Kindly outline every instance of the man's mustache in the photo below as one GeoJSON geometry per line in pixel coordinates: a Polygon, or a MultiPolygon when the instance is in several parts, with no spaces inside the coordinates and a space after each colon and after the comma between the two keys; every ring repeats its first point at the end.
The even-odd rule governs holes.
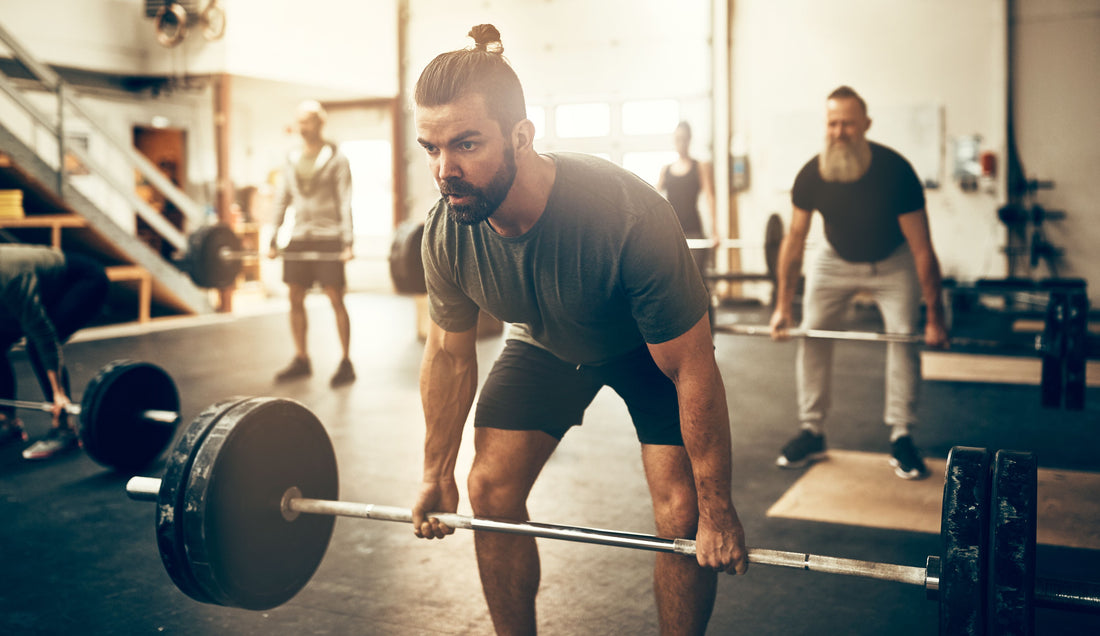
{"type": "Polygon", "coordinates": [[[478,191],[472,185],[461,180],[443,181],[440,187],[440,193],[444,196],[456,196],[460,197],[472,194],[478,191]]]}

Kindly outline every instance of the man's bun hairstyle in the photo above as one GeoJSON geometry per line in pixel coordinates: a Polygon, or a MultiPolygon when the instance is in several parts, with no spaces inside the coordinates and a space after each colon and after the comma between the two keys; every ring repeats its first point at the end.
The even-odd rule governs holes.
{"type": "Polygon", "coordinates": [[[499,124],[504,135],[509,135],[515,124],[526,118],[526,108],[522,87],[518,78],[503,54],[503,46],[499,30],[493,24],[479,24],[470,29],[468,36],[474,40],[473,47],[447,52],[436,56],[423,70],[417,82],[414,93],[415,105],[423,107],[434,107],[449,104],[469,94],[479,94],[483,96],[490,115],[499,124]]]}
{"type": "Polygon", "coordinates": [[[474,49],[503,55],[503,46],[499,32],[495,26],[490,24],[475,25],[469,32],[468,36],[474,40],[474,49]]]}

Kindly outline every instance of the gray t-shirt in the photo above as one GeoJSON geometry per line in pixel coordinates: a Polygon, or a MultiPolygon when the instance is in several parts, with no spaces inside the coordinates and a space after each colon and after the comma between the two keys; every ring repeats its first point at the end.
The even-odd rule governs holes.
{"type": "Polygon", "coordinates": [[[518,237],[502,237],[487,224],[461,225],[449,219],[442,198],[427,216],[422,251],[432,320],[446,331],[459,332],[475,327],[479,308],[512,326],[509,336],[544,348],[560,358],[575,364],[599,364],[645,344],[659,344],[682,335],[706,313],[709,297],[670,203],[637,176],[605,160],[584,154],[554,153],[557,173],[544,213],[530,230],[518,237]]]}

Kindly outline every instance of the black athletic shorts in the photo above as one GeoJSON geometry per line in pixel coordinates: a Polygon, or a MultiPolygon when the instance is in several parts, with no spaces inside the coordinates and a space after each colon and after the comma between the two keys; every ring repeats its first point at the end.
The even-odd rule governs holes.
{"type": "Polygon", "coordinates": [[[623,398],[633,421],[639,441],[645,444],[684,445],[680,429],[678,400],[674,384],[657,366],[645,345],[602,365],[576,365],[563,361],[544,349],[516,340],[508,340],[503,351],[491,370],[481,391],[475,414],[475,426],[513,430],[540,430],[560,440],[571,426],[581,425],[584,411],[603,386],[609,386],[623,398]]]}
{"type": "Polygon", "coordinates": [[[300,285],[309,289],[315,282],[324,287],[332,287],[343,291],[346,286],[345,263],[338,258],[344,248],[342,240],[338,238],[324,238],[322,239],[292,239],[283,252],[289,254],[296,252],[319,252],[332,255],[333,260],[295,260],[288,258],[283,260],[283,281],[289,284],[300,285]]]}

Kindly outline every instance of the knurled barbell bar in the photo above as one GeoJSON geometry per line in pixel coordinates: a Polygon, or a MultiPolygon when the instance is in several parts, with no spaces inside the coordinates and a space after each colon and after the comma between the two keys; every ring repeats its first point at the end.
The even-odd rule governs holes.
{"type": "MultiPolygon", "coordinates": [[[[256,610],[272,608],[289,600],[306,585],[324,557],[337,516],[411,523],[411,510],[386,506],[338,501],[338,473],[332,443],[317,416],[296,401],[278,398],[233,398],[210,406],[192,422],[170,455],[163,478],[133,477],[125,488],[134,500],[155,501],[158,550],[169,576],[180,590],[197,601],[256,610]]],[[[941,525],[944,548],[940,555],[928,557],[925,568],[766,549],[749,550],[750,563],[897,582],[925,588],[929,597],[939,601],[942,634],[986,634],[986,624],[1013,622],[1019,627],[1019,615],[1031,615],[1035,606],[1100,612],[1100,585],[1034,578],[1036,464],[1032,454],[999,451],[993,463],[987,450],[957,447],[949,453],[941,525]]],[[[628,532],[524,521],[491,520],[450,513],[433,513],[434,517],[454,528],[514,534],[694,556],[694,541],[628,532]]]]}
{"type": "MultiPolygon", "coordinates": [[[[79,404],[68,404],[65,412],[79,417],[78,435],[84,449],[92,459],[104,466],[121,471],[130,471],[144,468],[160,455],[172,440],[179,420],[179,398],[175,383],[164,370],[151,363],[117,360],[100,369],[87,386],[79,404]]],[[[0,399],[0,406],[52,412],[54,403],[0,399]]]]}
{"type": "MultiPolygon", "coordinates": [[[[1083,329],[1072,322],[1062,320],[1064,311],[1057,298],[1054,305],[1059,309],[1050,311],[1044,332],[1031,338],[1028,344],[1016,345],[997,340],[959,337],[950,337],[948,343],[953,346],[974,348],[1025,356],[1039,356],[1042,362],[1040,378],[1040,396],[1042,407],[1056,408],[1062,406],[1062,394],[1066,393],[1065,407],[1080,410],[1084,405],[1086,338],[1076,334],[1083,329]]],[[[800,338],[890,343],[922,344],[925,340],[923,335],[834,330],[791,328],[785,333],[794,340],[800,338]]],[[[754,336],[770,336],[771,330],[767,325],[733,324],[716,324],[713,328],[714,333],[754,336]]],[[[1066,299],[1070,307],[1080,311],[1074,303],[1077,296],[1066,299]]]]}

